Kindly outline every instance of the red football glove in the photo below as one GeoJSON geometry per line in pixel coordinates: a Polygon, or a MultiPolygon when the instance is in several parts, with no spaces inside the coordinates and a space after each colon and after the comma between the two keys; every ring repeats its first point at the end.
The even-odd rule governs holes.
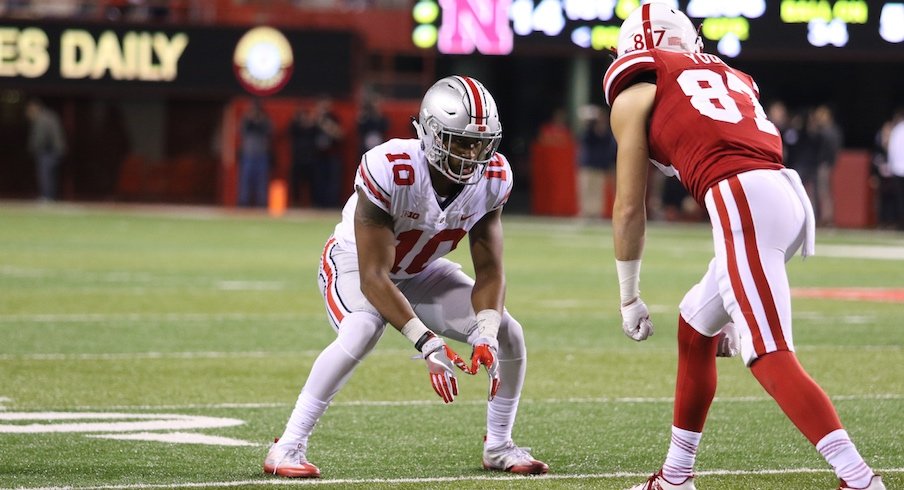
{"type": "Polygon", "coordinates": [[[439,337],[433,337],[424,344],[421,350],[429,371],[432,385],[436,393],[443,399],[444,403],[451,403],[458,394],[458,387],[453,368],[453,364],[463,371],[468,372],[467,366],[464,360],[456,353],[439,337]]]}
{"type": "Polygon", "coordinates": [[[483,337],[475,341],[472,353],[469,373],[473,375],[477,373],[480,365],[484,366],[487,372],[489,379],[488,400],[492,401],[498,391],[500,380],[499,378],[497,352],[498,341],[495,339],[483,337]]]}

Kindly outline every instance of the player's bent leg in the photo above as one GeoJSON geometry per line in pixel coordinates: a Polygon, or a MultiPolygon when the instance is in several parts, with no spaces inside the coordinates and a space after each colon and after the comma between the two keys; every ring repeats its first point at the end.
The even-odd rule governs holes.
{"type": "Polygon", "coordinates": [[[751,366],[751,371],[758,381],[775,400],[786,415],[792,422],[816,448],[834,469],[836,474],[848,488],[869,488],[875,475],[860,455],[841,423],[833,404],[821,387],[809,376],[800,364],[792,351],[777,351],[766,354],[754,361],[751,366]]]}
{"type": "Polygon", "coordinates": [[[513,429],[519,404],[521,391],[526,370],[526,348],[524,340],[522,327],[508,312],[504,312],[497,337],[499,341],[499,351],[497,357],[499,364],[500,385],[495,398],[487,404],[487,432],[484,443],[492,447],[502,446],[511,440],[513,429]]]}
{"type": "MultiPolygon", "coordinates": [[[[497,355],[500,383],[496,396],[487,405],[487,432],[485,437],[483,462],[486,469],[526,474],[541,474],[548,471],[548,466],[530,456],[529,451],[518,447],[512,440],[512,432],[517,412],[526,369],[527,354],[522,327],[508,312],[504,310],[497,336],[499,343],[497,355]]],[[[441,259],[434,262],[423,272],[411,280],[404,281],[400,288],[412,304],[421,319],[440,334],[458,341],[472,343],[471,335],[474,331],[474,312],[470,302],[474,281],[460,270],[460,266],[445,259],[441,259]]]]}
{"type": "Polygon", "coordinates": [[[679,315],[678,324],[678,364],[673,421],[673,425],[689,431],[702,432],[708,412],[715,394],[717,384],[716,353],[718,342],[717,338],[703,335],[696,330],[679,315]]]}
{"type": "Polygon", "coordinates": [[[524,338],[523,329],[519,322],[506,311],[504,312],[497,337],[499,342],[498,359],[500,363],[500,384],[497,396],[511,399],[520,397],[526,371],[527,357],[527,350],[524,338]]]}
{"type": "Polygon", "coordinates": [[[725,310],[719,289],[717,261],[712,259],[706,274],[684,297],[679,307],[677,342],[678,346],[678,367],[676,376],[675,399],[669,449],[660,472],[649,479],[647,483],[651,485],[659,478],[666,484],[670,482],[692,482],[695,461],[703,430],[717,385],[716,355],[719,343],[718,334],[731,318],[725,310]]]}
{"type": "Polygon", "coordinates": [[[510,472],[518,474],[533,475],[546,474],[549,469],[548,465],[532,457],[529,448],[518,447],[512,440],[512,432],[517,412],[526,369],[527,355],[522,326],[506,311],[503,316],[498,336],[499,344],[498,361],[500,365],[500,387],[495,398],[487,404],[487,434],[484,442],[483,463],[484,469],[510,472]]]}
{"type": "Polygon", "coordinates": [[[320,476],[320,471],[306,459],[308,439],[319,419],[327,409],[332,399],[346,383],[359,363],[371,352],[385,329],[385,324],[381,318],[366,312],[353,312],[345,317],[339,327],[339,335],[316,359],[283,434],[272,446],[264,462],[264,472],[286,477],[307,478],[320,476]]]}
{"type": "Polygon", "coordinates": [[[681,482],[676,488],[693,488],[693,473],[697,451],[701,440],[704,424],[716,390],[717,374],[715,362],[718,339],[700,333],[685,320],[683,315],[679,315],[678,338],[679,354],[675,401],[669,448],[662,468],[645,483],[635,488],[642,488],[661,481],[666,484],[670,482],[681,482]]]}
{"type": "Polygon", "coordinates": [[[842,425],[833,405],[827,395],[802,367],[793,352],[785,351],[774,351],[755,360],[750,367],[752,373],[764,388],[776,401],[784,412],[813,445],[817,444],[824,436],[835,430],[841,429],[842,425]]]}

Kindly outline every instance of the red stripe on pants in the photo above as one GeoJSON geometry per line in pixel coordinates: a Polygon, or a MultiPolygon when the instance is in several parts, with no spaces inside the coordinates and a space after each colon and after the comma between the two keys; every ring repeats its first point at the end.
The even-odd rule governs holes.
{"type": "Polygon", "coordinates": [[[756,233],[748,201],[740,181],[736,175],[728,179],[728,183],[735,201],[741,220],[742,230],[744,237],[747,259],[757,292],[766,315],[767,321],[777,350],[788,350],[787,344],[784,338],[783,331],[770,286],[764,270],[757,245],[756,233]]]}
{"type": "Polygon", "coordinates": [[[766,353],[765,345],[756,319],[742,283],[739,270],[729,216],[719,185],[712,187],[714,202],[717,208],[717,212],[721,225],[726,248],[726,260],[731,286],[737,301],[751,333],[755,353],[760,356],[766,353]]]}
{"type": "Polygon", "coordinates": [[[335,277],[334,271],[331,266],[328,259],[329,252],[336,240],[335,238],[331,238],[326,244],[322,256],[322,267],[326,276],[326,287],[325,296],[328,307],[333,314],[337,321],[337,326],[344,319],[344,315],[335,298],[333,288],[335,277]]]}

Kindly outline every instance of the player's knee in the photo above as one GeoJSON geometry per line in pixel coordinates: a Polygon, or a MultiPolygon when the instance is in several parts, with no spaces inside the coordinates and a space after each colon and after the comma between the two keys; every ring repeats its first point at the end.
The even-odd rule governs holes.
{"type": "Polygon", "coordinates": [[[502,360],[526,358],[526,347],[524,339],[523,329],[519,322],[512,317],[507,311],[503,315],[498,335],[499,345],[499,358],[502,360]]]}
{"type": "Polygon", "coordinates": [[[356,359],[361,360],[374,348],[385,330],[385,322],[379,317],[368,312],[353,312],[345,317],[339,327],[339,343],[347,353],[356,359]]]}

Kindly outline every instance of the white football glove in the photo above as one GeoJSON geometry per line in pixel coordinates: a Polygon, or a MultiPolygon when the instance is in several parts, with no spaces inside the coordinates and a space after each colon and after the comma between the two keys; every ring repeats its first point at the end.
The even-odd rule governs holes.
{"type": "Polygon", "coordinates": [[[638,296],[633,302],[620,308],[623,321],[622,327],[625,334],[629,337],[636,341],[642,341],[653,335],[654,327],[649,315],[649,310],[643,301],[638,296]]]}
{"type": "Polygon", "coordinates": [[[718,357],[734,357],[740,353],[740,332],[733,322],[730,322],[725,325],[717,336],[718,343],[716,355],[718,357]]]}
{"type": "Polygon", "coordinates": [[[463,359],[448,346],[443,339],[434,336],[421,347],[421,351],[428,368],[433,388],[437,394],[443,399],[444,403],[451,403],[458,394],[457,380],[454,374],[453,365],[458,367],[464,371],[468,372],[468,368],[463,359]]]}

